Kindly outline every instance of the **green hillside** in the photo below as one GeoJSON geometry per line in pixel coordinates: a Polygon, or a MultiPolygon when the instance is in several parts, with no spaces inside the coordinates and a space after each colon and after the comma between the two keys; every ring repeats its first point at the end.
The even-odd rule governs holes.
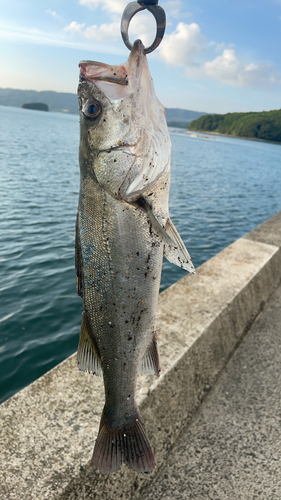
{"type": "Polygon", "coordinates": [[[241,137],[267,140],[281,142],[281,110],[272,110],[274,111],[262,112],[234,113],[229,113],[224,115],[216,114],[202,116],[198,119],[191,122],[188,127],[189,130],[196,131],[213,132],[241,137]]]}

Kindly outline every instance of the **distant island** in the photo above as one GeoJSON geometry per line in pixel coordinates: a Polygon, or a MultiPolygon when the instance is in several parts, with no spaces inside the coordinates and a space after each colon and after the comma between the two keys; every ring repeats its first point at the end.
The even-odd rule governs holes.
{"type": "Polygon", "coordinates": [[[202,116],[189,124],[188,129],[192,131],[217,133],[226,135],[277,142],[281,142],[281,110],[241,113],[228,113],[223,115],[219,114],[210,114],[202,116]]]}
{"type": "Polygon", "coordinates": [[[48,105],[40,102],[36,102],[32,103],[26,103],[21,106],[23,109],[38,110],[48,112],[49,110],[49,109],[48,105]]]}
{"type": "MultiPolygon", "coordinates": [[[[0,88],[0,105],[9,106],[22,107],[22,103],[39,103],[37,102],[46,103],[50,112],[59,112],[79,115],[77,94],[69,93],[61,93],[50,91],[43,91],[39,92],[31,90],[20,90],[8,88],[0,88]]],[[[175,108],[166,108],[167,122],[169,126],[176,127],[186,128],[192,120],[195,120],[206,113],[181,109],[175,108]]]]}

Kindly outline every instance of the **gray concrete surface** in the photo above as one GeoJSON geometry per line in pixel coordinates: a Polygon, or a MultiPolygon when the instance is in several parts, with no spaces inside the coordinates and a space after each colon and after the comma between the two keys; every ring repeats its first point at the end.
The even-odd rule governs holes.
{"type": "Polygon", "coordinates": [[[162,371],[161,378],[156,380],[151,376],[138,378],[137,398],[146,428],[154,450],[157,465],[155,473],[150,476],[138,475],[124,466],[110,477],[105,477],[92,470],[89,463],[97,433],[104,400],[102,379],[80,373],[76,365],[76,355],[72,356],[0,406],[0,498],[4,500],[34,499],[63,500],[86,500],[136,499],[156,475],[166,460],[183,427],[190,423],[202,401],[214,385],[229,359],[276,288],[281,278],[281,255],[280,246],[281,212],[246,236],[238,240],[200,267],[195,276],[188,275],[160,295],[158,311],[158,329],[162,371]]]}
{"type": "Polygon", "coordinates": [[[236,500],[281,500],[281,494],[281,305],[281,285],[279,287],[238,348],[211,392],[205,399],[189,427],[185,428],[170,453],[167,461],[151,484],[142,493],[141,500],[223,500],[227,499],[236,500]]]}

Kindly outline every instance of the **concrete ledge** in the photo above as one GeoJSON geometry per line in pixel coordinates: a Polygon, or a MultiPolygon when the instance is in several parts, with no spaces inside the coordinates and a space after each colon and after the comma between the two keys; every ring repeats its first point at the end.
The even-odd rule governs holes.
{"type": "MultiPolygon", "coordinates": [[[[157,381],[152,377],[139,377],[138,400],[149,437],[153,446],[158,470],[164,462],[183,425],[189,422],[206,394],[213,385],[237,346],[281,280],[281,212],[244,237],[238,240],[200,267],[196,275],[185,277],[160,295],[158,314],[159,343],[162,365],[162,377],[157,381]]],[[[89,463],[104,401],[102,380],[78,372],[74,355],[62,363],[0,406],[1,424],[1,448],[0,452],[1,474],[0,497],[11,500],[27,498],[31,500],[101,499],[105,500],[137,498],[145,485],[151,481],[151,476],[139,475],[125,467],[108,477],[101,476],[90,468],[89,463]]]]}

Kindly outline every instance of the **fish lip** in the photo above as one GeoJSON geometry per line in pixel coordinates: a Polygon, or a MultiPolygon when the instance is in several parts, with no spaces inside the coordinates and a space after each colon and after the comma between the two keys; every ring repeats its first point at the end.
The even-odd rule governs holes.
{"type": "Polygon", "coordinates": [[[79,82],[81,83],[86,82],[90,82],[96,84],[97,81],[103,81],[112,83],[125,86],[128,85],[128,81],[127,76],[126,74],[126,77],[119,77],[116,75],[112,76],[108,75],[87,76],[87,67],[92,66],[96,67],[99,66],[105,68],[111,68],[111,66],[93,61],[81,61],[79,64],[80,71],[79,78],[79,82]]]}

